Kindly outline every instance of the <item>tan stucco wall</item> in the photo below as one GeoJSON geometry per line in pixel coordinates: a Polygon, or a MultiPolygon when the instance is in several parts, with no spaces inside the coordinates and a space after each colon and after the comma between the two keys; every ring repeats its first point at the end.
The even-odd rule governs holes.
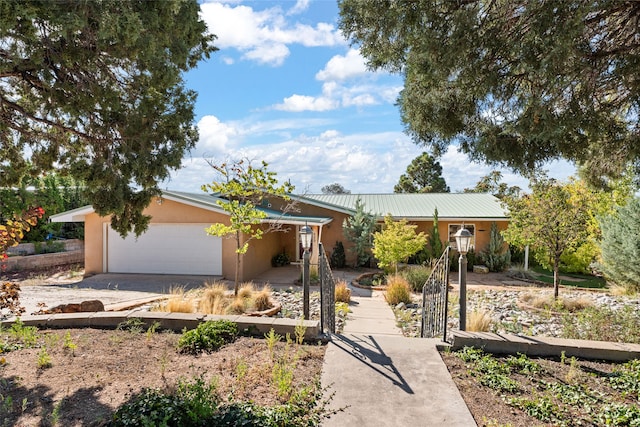
{"type": "MultiPolygon", "coordinates": [[[[155,200],[144,210],[144,214],[152,217],[151,223],[212,223],[220,222],[228,224],[228,217],[223,214],[163,199],[162,204],[158,204],[155,200]]],[[[94,274],[103,272],[103,223],[110,224],[110,217],[101,217],[94,213],[86,216],[85,221],[85,273],[94,274]]],[[[233,278],[235,263],[235,241],[231,239],[222,239],[222,249],[223,255],[222,264],[224,276],[233,278]]]]}

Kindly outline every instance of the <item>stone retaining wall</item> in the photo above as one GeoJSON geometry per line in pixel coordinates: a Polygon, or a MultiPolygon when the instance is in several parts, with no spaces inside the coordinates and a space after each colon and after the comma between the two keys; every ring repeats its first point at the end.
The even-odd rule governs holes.
{"type": "Polygon", "coordinates": [[[14,256],[10,257],[5,261],[6,271],[37,270],[61,265],[78,264],[84,264],[84,249],[72,251],[46,254],[23,256],[14,256]]]}

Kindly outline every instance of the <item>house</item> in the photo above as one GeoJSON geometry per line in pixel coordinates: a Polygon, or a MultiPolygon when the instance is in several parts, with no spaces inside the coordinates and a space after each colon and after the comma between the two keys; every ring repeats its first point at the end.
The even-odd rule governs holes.
{"type": "MultiPolygon", "coordinates": [[[[437,207],[439,215],[439,232],[443,240],[447,238],[455,246],[454,234],[462,225],[474,235],[472,243],[478,252],[488,244],[491,223],[495,221],[501,231],[508,225],[508,216],[498,200],[493,195],[476,193],[420,194],[343,194],[291,196],[296,206],[295,212],[287,212],[281,199],[266,200],[259,208],[267,214],[263,227],[277,223],[279,231],[265,234],[261,240],[253,240],[246,255],[242,257],[239,272],[239,280],[248,280],[271,268],[271,258],[280,253],[286,253],[293,262],[301,260],[302,254],[299,238],[300,226],[309,225],[313,230],[312,263],[317,257],[317,242],[322,242],[326,251],[331,252],[336,242],[341,241],[347,249],[349,244],[344,238],[342,227],[344,220],[355,213],[356,202],[359,198],[364,204],[365,210],[375,215],[381,223],[385,215],[390,214],[397,220],[404,219],[417,226],[417,231],[431,232],[433,224],[433,213],[437,207]]],[[[144,213],[152,218],[147,232],[137,238],[131,234],[123,238],[110,227],[110,217],[100,217],[91,206],[84,207],[51,216],[51,222],[85,222],[85,270],[87,274],[107,273],[188,274],[234,277],[236,261],[236,240],[207,235],[205,229],[215,222],[229,223],[229,217],[217,203],[226,201],[212,194],[163,191],[162,196],[153,200],[144,213]]]]}

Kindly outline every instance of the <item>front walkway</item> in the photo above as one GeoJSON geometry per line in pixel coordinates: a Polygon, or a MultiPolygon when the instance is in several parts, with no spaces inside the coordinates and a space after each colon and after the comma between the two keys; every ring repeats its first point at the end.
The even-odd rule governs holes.
{"type": "Polygon", "coordinates": [[[476,425],[436,348],[440,341],[436,339],[405,338],[395,324],[394,315],[381,292],[352,289],[353,293],[359,295],[352,297],[351,310],[342,335],[333,335],[326,352],[321,380],[323,387],[328,387],[326,397],[334,393],[329,409],[345,408],[322,424],[326,427],[361,426],[457,426],[464,427],[476,425]]]}

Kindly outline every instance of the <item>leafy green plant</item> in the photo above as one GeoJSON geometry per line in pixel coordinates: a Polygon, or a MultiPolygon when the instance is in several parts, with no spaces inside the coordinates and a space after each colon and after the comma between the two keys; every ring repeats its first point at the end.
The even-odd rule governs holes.
{"type": "Polygon", "coordinates": [[[194,354],[198,354],[202,352],[210,352],[215,351],[224,345],[233,342],[238,335],[237,325],[233,322],[226,320],[216,320],[214,321],[208,321],[201,323],[194,329],[183,333],[178,342],[178,348],[181,352],[194,354]]]}
{"type": "Polygon", "coordinates": [[[284,252],[276,254],[272,257],[271,262],[272,267],[280,267],[285,266],[290,264],[290,259],[288,255],[284,252]]]}
{"type": "Polygon", "coordinates": [[[178,386],[174,392],[170,392],[148,388],[135,395],[117,410],[113,416],[111,425],[115,427],[134,426],[195,426],[206,425],[207,420],[212,418],[217,409],[219,403],[215,393],[215,385],[206,382],[201,378],[197,378],[191,382],[183,380],[179,381],[178,386]]]}
{"type": "Polygon", "coordinates": [[[52,360],[45,347],[43,347],[38,354],[37,363],[37,367],[40,369],[46,369],[51,367],[52,365],[52,360]]]}
{"type": "Polygon", "coordinates": [[[74,353],[77,348],[77,344],[74,343],[71,337],[71,335],[69,331],[67,331],[64,336],[63,339],[63,349],[65,349],[70,350],[73,355],[74,353]]]}
{"type": "Polygon", "coordinates": [[[271,362],[275,360],[275,348],[276,344],[282,340],[282,336],[278,334],[277,335],[272,327],[269,332],[270,333],[265,334],[265,339],[269,352],[271,362]]]}
{"type": "Polygon", "coordinates": [[[272,366],[272,379],[277,391],[277,395],[281,398],[285,398],[289,397],[292,391],[293,377],[293,368],[292,364],[285,360],[279,360],[272,366]]]}
{"type": "Polygon", "coordinates": [[[117,330],[128,331],[134,333],[141,333],[144,331],[145,325],[144,321],[140,318],[136,317],[130,317],[126,321],[120,322],[116,328],[117,330]]]}

